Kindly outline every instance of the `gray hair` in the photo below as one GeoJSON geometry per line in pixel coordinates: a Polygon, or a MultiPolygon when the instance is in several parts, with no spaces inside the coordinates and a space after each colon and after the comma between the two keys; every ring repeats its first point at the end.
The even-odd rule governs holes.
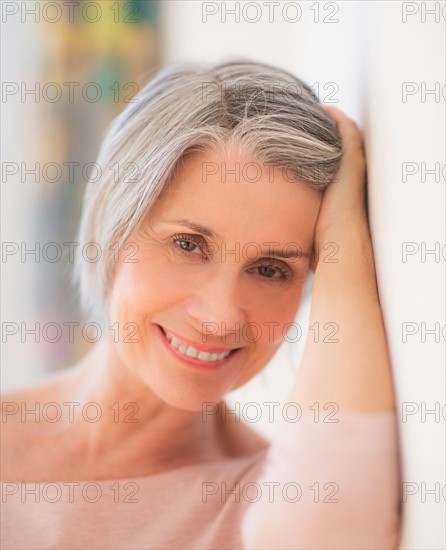
{"type": "Polygon", "coordinates": [[[97,160],[100,176],[97,180],[88,182],[84,198],[82,218],[78,234],[79,243],[74,276],[79,286],[82,308],[98,320],[105,320],[105,309],[114,275],[114,253],[112,242],[122,247],[156,201],[187,154],[222,150],[232,146],[255,161],[272,166],[283,167],[298,181],[317,192],[323,192],[336,173],[342,156],[342,142],[336,126],[321,106],[315,93],[302,81],[284,70],[266,64],[242,60],[217,64],[178,63],[169,65],[159,70],[109,126],[100,148],[97,160]],[[84,247],[93,242],[102,254],[97,262],[85,261],[84,247]]]}

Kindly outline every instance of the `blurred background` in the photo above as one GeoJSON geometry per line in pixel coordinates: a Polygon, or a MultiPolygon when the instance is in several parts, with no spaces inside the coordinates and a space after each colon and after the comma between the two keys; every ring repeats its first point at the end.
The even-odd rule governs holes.
{"type": "MultiPolygon", "coordinates": [[[[68,367],[86,352],[95,336],[76,337],[82,324],[76,296],[71,287],[72,253],[86,179],[94,174],[94,163],[104,130],[158,68],[176,61],[216,62],[242,58],[271,63],[292,72],[311,86],[323,103],[334,104],[356,120],[364,132],[368,164],[370,222],[375,253],[378,286],[389,339],[399,407],[404,480],[421,490],[405,503],[405,526],[401,548],[444,549],[445,477],[445,275],[446,251],[445,202],[446,2],[355,1],[317,2],[210,2],[179,0],[89,1],[61,2],[5,1],[1,2],[2,126],[2,392],[32,384],[54,371],[68,367]],[[422,496],[423,483],[435,493],[422,496]]],[[[297,343],[285,342],[264,373],[228,397],[227,402],[243,406],[253,401],[286,404],[306,338],[312,280],[308,278],[303,305],[296,319],[303,331],[297,343]]],[[[264,406],[262,417],[251,426],[269,438],[274,429],[264,406]]],[[[256,409],[246,410],[243,420],[256,416],[256,409]]]]}

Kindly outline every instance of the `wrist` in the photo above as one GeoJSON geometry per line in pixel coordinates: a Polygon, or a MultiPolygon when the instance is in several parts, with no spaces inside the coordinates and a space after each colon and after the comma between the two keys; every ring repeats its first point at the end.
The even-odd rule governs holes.
{"type": "Polygon", "coordinates": [[[322,241],[332,240],[335,238],[346,237],[351,234],[358,233],[364,238],[368,237],[370,240],[370,234],[367,217],[365,209],[351,208],[344,208],[335,215],[329,216],[325,214],[323,219],[318,219],[315,230],[315,240],[322,241]]]}
{"type": "Polygon", "coordinates": [[[374,265],[373,248],[369,229],[366,218],[365,220],[350,221],[331,227],[330,230],[317,231],[315,237],[313,251],[314,251],[313,262],[314,268],[321,269],[323,264],[334,270],[333,266],[341,268],[346,267],[350,269],[355,268],[367,267],[374,270],[374,265]]]}

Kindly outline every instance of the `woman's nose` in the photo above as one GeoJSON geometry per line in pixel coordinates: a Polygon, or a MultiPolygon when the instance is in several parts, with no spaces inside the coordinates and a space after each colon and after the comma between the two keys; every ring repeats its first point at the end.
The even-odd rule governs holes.
{"type": "Polygon", "coordinates": [[[192,297],[190,297],[187,306],[187,313],[195,323],[197,330],[201,331],[203,335],[208,334],[214,337],[226,338],[226,342],[239,343],[241,332],[246,322],[247,316],[240,293],[240,283],[237,279],[237,274],[229,274],[220,272],[206,280],[192,297]]]}

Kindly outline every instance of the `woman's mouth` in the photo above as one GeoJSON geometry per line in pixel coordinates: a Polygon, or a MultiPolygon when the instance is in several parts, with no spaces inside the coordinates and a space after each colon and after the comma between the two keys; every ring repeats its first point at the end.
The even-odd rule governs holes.
{"type": "Polygon", "coordinates": [[[242,348],[229,349],[224,351],[206,351],[202,350],[183,342],[167,330],[159,325],[156,325],[160,336],[163,343],[174,357],[191,366],[204,368],[205,370],[214,369],[226,365],[242,348]]]}

